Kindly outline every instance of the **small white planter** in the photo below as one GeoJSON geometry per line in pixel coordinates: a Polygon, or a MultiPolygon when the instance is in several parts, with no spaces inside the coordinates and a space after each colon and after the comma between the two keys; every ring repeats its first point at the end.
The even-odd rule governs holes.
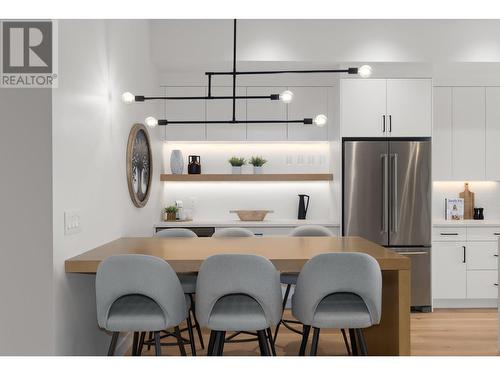
{"type": "Polygon", "coordinates": [[[261,166],[254,166],[253,169],[253,173],[256,174],[262,174],[263,172],[263,167],[261,166]]]}
{"type": "Polygon", "coordinates": [[[242,172],[242,167],[240,166],[232,166],[232,174],[241,174],[242,172]]]}

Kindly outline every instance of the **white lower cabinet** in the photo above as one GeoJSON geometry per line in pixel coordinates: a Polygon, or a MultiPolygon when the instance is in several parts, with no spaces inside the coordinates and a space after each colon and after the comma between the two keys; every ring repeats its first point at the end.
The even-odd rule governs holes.
{"type": "Polygon", "coordinates": [[[475,271],[467,271],[467,298],[472,299],[496,299],[498,295],[498,280],[497,271],[493,270],[489,270],[485,271],[473,270],[475,271]]]}
{"type": "Polygon", "coordinates": [[[433,270],[432,274],[433,296],[434,299],[461,299],[466,298],[466,277],[467,269],[464,260],[464,252],[465,242],[444,242],[442,243],[434,243],[432,247],[432,266],[433,270]]]}
{"type": "Polygon", "coordinates": [[[432,293],[435,306],[437,300],[439,307],[481,307],[484,301],[484,307],[491,307],[492,303],[487,301],[496,301],[498,294],[498,243],[496,239],[500,233],[500,227],[469,227],[465,226],[455,227],[445,226],[447,227],[434,227],[432,253],[432,293]],[[459,237],[461,241],[452,241],[453,237],[459,237]],[[446,303],[447,301],[454,300],[453,306],[446,303]]]}

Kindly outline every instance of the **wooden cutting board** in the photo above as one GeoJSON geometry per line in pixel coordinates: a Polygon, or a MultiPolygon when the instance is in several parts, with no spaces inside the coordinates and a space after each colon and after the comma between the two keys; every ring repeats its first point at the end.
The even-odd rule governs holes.
{"type": "Polygon", "coordinates": [[[463,198],[464,200],[464,219],[473,219],[475,194],[469,190],[469,184],[465,182],[464,187],[464,191],[459,193],[459,198],[463,198]]]}

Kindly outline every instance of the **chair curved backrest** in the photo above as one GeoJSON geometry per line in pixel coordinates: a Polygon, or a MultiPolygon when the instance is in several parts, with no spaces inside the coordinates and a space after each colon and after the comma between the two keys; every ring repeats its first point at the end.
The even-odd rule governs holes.
{"type": "Polygon", "coordinates": [[[313,319],[318,304],[327,296],[336,293],[352,293],[358,295],[364,302],[369,312],[372,324],[379,324],[381,315],[382,276],[378,262],[369,254],[353,252],[351,253],[327,253],[318,255],[309,260],[303,267],[299,275],[293,299],[293,313],[303,324],[310,325],[313,319]]]}
{"type": "Polygon", "coordinates": [[[95,283],[96,293],[97,316],[99,327],[106,329],[110,308],[116,300],[123,296],[136,294],[145,296],[153,300],[161,309],[164,315],[165,327],[176,326],[186,318],[186,303],[181,285],[175,272],[169,264],[162,259],[147,255],[135,254],[111,255],[99,264],[95,283]]]}
{"type": "Polygon", "coordinates": [[[193,238],[198,237],[196,233],[188,229],[184,228],[170,228],[168,229],[164,229],[155,233],[156,238],[157,237],[180,237],[193,238]]]}
{"type": "Polygon", "coordinates": [[[233,294],[246,294],[258,302],[265,314],[268,326],[276,326],[280,320],[282,312],[281,301],[282,296],[278,271],[270,261],[262,256],[250,254],[218,254],[208,257],[202,264],[198,273],[196,300],[196,315],[199,322],[202,326],[207,326],[213,307],[220,298],[233,294]]]}
{"type": "Polygon", "coordinates": [[[241,228],[235,227],[237,228],[224,228],[217,231],[211,236],[215,238],[230,237],[253,237],[255,236],[253,232],[245,228],[241,228]]]}
{"type": "Polygon", "coordinates": [[[324,236],[333,236],[333,234],[330,230],[325,227],[317,225],[304,225],[295,228],[291,231],[290,236],[301,237],[324,236]]]}

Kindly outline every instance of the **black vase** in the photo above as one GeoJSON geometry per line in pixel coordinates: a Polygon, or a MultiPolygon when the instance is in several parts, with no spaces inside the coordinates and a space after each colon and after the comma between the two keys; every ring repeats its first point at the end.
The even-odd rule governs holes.
{"type": "Polygon", "coordinates": [[[201,157],[196,155],[189,155],[188,160],[189,160],[188,169],[188,174],[201,174],[201,157]]]}

